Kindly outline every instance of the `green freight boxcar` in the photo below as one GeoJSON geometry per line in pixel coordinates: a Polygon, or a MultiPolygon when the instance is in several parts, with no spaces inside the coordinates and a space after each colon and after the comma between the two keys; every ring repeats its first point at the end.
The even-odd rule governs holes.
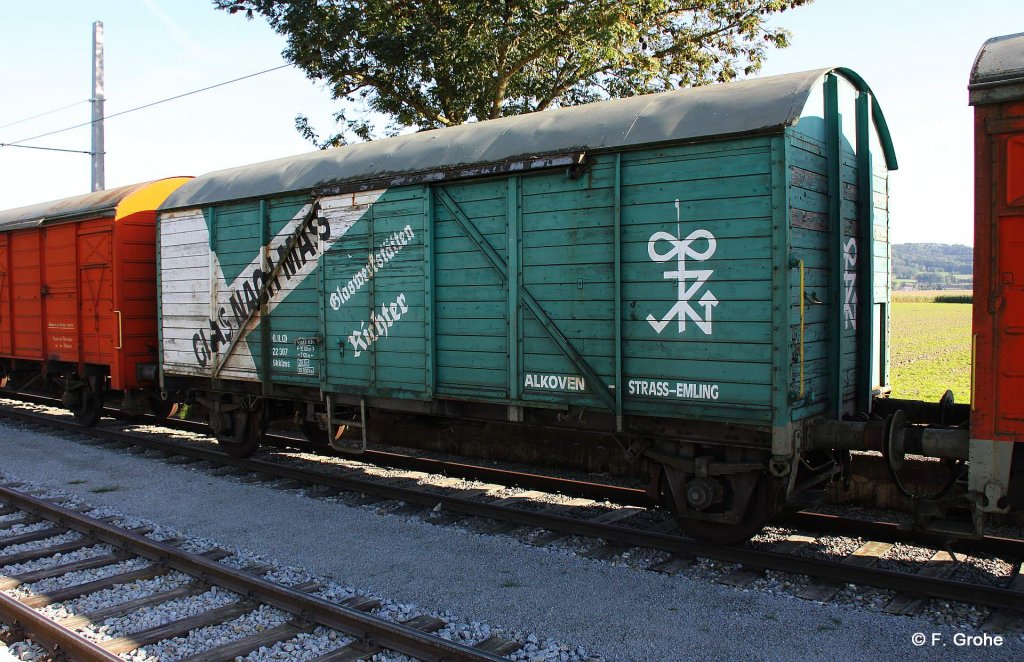
{"type": "Polygon", "coordinates": [[[807,448],[807,424],[870,410],[872,394],[887,388],[889,277],[887,172],[897,166],[883,116],[867,85],[848,69],[827,69],[617,100],[412,134],[208,174],[183,185],[161,209],[159,234],[161,383],[166,391],[202,405],[226,450],[243,456],[257,448],[269,417],[298,416],[310,437],[351,451],[363,448],[375,412],[385,410],[605,430],[655,467],[653,484],[691,533],[721,540],[747,536],[793,491],[833,476],[833,454],[807,448]],[[357,431],[355,442],[338,434],[341,424],[357,431]]]}

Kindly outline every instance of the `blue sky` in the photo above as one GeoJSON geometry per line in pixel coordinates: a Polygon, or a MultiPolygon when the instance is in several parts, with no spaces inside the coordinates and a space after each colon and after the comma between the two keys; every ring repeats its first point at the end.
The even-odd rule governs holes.
{"type": "MultiPolygon", "coordinates": [[[[875,91],[889,122],[901,168],[891,178],[892,241],[925,241],[972,244],[972,127],[966,92],[968,73],[978,48],[987,37],[1024,31],[1024,3],[1019,0],[977,0],[969,6],[952,0],[819,0],[813,4],[782,15],[775,21],[793,31],[793,47],[770,55],[762,76],[834,65],[848,66],[862,75],[875,91]]],[[[0,22],[6,39],[0,41],[0,77],[5,91],[0,110],[0,125],[90,97],[91,23],[104,21],[106,37],[106,112],[110,114],[162,98],[283,64],[280,54],[285,42],[260,19],[250,21],[215,10],[209,0],[57,0],[33,3],[6,3],[0,22]]],[[[106,178],[108,187],[179,174],[192,174],[309,151],[292,126],[295,114],[304,113],[326,131],[333,106],[324,90],[291,67],[106,122],[106,178]]],[[[89,191],[89,157],[0,147],[0,210],[89,191]]],[[[67,110],[0,130],[0,142],[16,140],[89,120],[89,104],[81,103],[67,110]]],[[[82,128],[41,139],[31,144],[88,150],[90,130],[82,128]]]]}

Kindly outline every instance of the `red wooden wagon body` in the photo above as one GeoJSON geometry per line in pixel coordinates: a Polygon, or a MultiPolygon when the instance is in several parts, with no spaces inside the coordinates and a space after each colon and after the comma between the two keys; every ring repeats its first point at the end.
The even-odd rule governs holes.
{"type": "Polygon", "coordinates": [[[123,391],[151,386],[151,380],[139,378],[138,364],[157,362],[155,209],[188,178],[179,177],[124,187],[0,212],[0,376],[13,377],[16,382],[38,381],[40,377],[69,391],[87,387],[98,400],[106,390],[123,391]]]}
{"type": "Polygon", "coordinates": [[[981,511],[999,512],[1024,506],[1024,445],[1006,442],[1024,442],[1024,33],[988,39],[977,56],[970,78],[970,103],[975,109],[975,222],[972,395],[969,489],[981,511]]]}

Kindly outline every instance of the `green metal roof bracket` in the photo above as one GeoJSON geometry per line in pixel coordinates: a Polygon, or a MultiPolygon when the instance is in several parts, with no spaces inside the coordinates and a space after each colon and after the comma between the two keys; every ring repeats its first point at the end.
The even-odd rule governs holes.
{"type": "Polygon", "coordinates": [[[874,307],[874,192],[873,163],[870,141],[870,121],[868,116],[871,94],[863,91],[858,94],[856,101],[856,154],[858,177],[857,219],[858,227],[857,274],[860,281],[856,320],[857,328],[857,381],[856,398],[858,412],[869,412],[871,405],[873,367],[879,359],[873,349],[874,307]]]}
{"type": "Polygon", "coordinates": [[[827,371],[828,415],[833,418],[838,418],[842,409],[842,355],[841,351],[843,291],[844,285],[842,220],[841,216],[842,194],[841,167],[841,117],[839,109],[838,80],[834,74],[827,74],[824,81],[824,109],[826,126],[827,176],[828,204],[827,210],[828,228],[828,320],[827,371]]]}
{"type": "Polygon", "coordinates": [[[888,170],[898,170],[898,164],[890,132],[886,121],[876,96],[861,76],[852,70],[844,67],[833,69],[842,75],[853,84],[858,92],[869,95],[871,107],[871,118],[874,122],[879,141],[881,145],[888,170]]]}
{"type": "Polygon", "coordinates": [[[622,349],[623,343],[622,320],[622,174],[621,153],[616,153],[614,164],[614,229],[614,277],[615,363],[615,402],[616,432],[624,432],[623,402],[624,398],[623,387],[624,380],[623,373],[623,358],[622,349]]]}
{"type": "Polygon", "coordinates": [[[507,299],[508,339],[507,384],[509,400],[521,400],[523,384],[520,379],[522,347],[522,335],[520,323],[522,276],[521,255],[522,246],[521,237],[521,212],[520,199],[521,184],[518,176],[508,177],[506,191],[506,220],[508,268],[507,299]]]}

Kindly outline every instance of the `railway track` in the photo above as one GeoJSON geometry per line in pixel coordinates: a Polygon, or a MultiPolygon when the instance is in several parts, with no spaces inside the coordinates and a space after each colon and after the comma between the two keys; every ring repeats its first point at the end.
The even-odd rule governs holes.
{"type": "Polygon", "coordinates": [[[163,640],[236,619],[267,605],[290,614],[282,625],[250,633],[187,658],[192,662],[233,659],[274,643],[286,641],[322,626],[343,634],[338,648],[316,659],[320,662],[366,659],[382,651],[396,651],[421,660],[500,660],[519,645],[494,636],[472,648],[430,634],[446,626],[443,620],[420,616],[402,624],[373,616],[368,612],[380,604],[358,596],[337,605],[312,594],[320,587],[312,582],[295,586],[285,586],[259,577],[267,568],[253,567],[238,569],[218,563],[228,552],[191,553],[175,545],[145,537],[146,530],[128,530],[14,489],[17,485],[0,485],[0,513],[22,516],[0,521],[0,568],[50,558],[56,561],[35,570],[0,575],[0,617],[13,626],[13,636],[26,637],[72,659],[119,660],[117,656],[163,640]],[[81,634],[105,620],[208,591],[218,586],[236,597],[222,607],[121,636],[105,638],[81,634]],[[126,601],[122,604],[54,620],[37,611],[43,607],[173,572],[185,573],[190,579],[177,588],[126,601]],[[98,580],[74,584],[58,590],[13,597],[9,591],[82,570],[116,566],[138,559],[144,563],[143,567],[116,572],[98,580]],[[98,545],[108,546],[112,551],[76,561],[60,562],[60,555],[98,545]],[[45,523],[44,527],[21,535],[2,535],[21,523],[45,523]],[[54,539],[62,542],[13,553],[4,551],[26,543],[54,539]],[[72,531],[80,535],[70,542],[63,541],[72,531]]]}
{"type": "MultiPolygon", "coordinates": [[[[600,513],[588,518],[579,512],[580,500],[557,506],[530,502],[531,492],[504,498],[487,497],[500,491],[501,485],[486,485],[472,493],[456,490],[446,494],[407,486],[415,480],[385,481],[369,478],[357,471],[339,476],[267,460],[230,458],[211,448],[169,442],[138,434],[99,429],[87,430],[49,417],[7,412],[3,414],[88,435],[103,443],[135,446],[161,451],[177,463],[206,461],[216,475],[253,474],[267,481],[286,481],[286,486],[305,487],[314,497],[353,493],[361,499],[390,503],[389,512],[420,516],[437,525],[472,519],[494,520],[491,532],[511,531],[523,526],[539,532],[529,543],[549,546],[574,535],[598,542],[583,554],[595,558],[611,558],[631,548],[661,550],[670,556],[650,569],[668,573],[682,572],[703,558],[735,566],[722,574],[718,581],[736,586],[748,586],[770,571],[812,578],[796,595],[813,600],[828,601],[848,584],[884,589],[892,595],[885,611],[910,614],[920,609],[923,601],[932,598],[986,607],[993,610],[992,622],[1017,627],[1024,598],[1020,561],[1024,556],[1024,542],[1016,539],[988,537],[977,540],[950,540],[903,530],[893,524],[859,521],[809,513],[798,514],[786,524],[799,527],[796,532],[769,544],[720,548],[683,538],[674,533],[671,519],[634,524],[646,510],[636,506],[584,509],[600,513]],[[952,579],[958,565],[958,553],[986,553],[1010,560],[1017,574],[1002,586],[952,579]],[[856,527],[855,535],[864,540],[842,560],[816,558],[812,553],[817,537],[815,527],[828,531],[856,527]],[[901,543],[935,546],[928,561],[908,572],[877,567],[894,546],[901,543]]],[[[557,489],[559,480],[545,477],[557,489]]]]}

